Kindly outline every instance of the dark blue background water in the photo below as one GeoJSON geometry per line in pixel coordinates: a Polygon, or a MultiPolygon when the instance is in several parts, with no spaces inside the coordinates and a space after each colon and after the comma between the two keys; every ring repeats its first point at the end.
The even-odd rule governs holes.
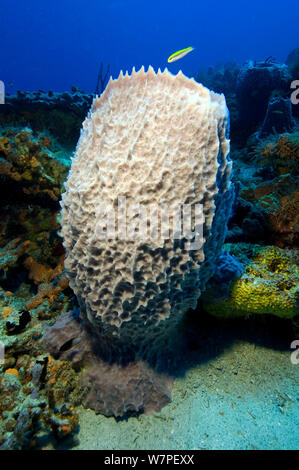
{"type": "Polygon", "coordinates": [[[250,1],[236,0],[221,1],[179,0],[47,0],[1,0],[1,54],[0,77],[6,84],[8,93],[17,89],[32,90],[40,89],[68,90],[73,84],[88,92],[94,91],[100,61],[110,63],[112,76],[117,76],[120,70],[152,64],[155,68],[167,66],[174,73],[181,68],[186,75],[193,75],[199,68],[233,60],[241,63],[248,59],[264,60],[271,55],[283,62],[292,48],[299,46],[298,26],[299,13],[298,0],[274,1],[254,0],[250,1]],[[177,62],[167,65],[167,58],[172,52],[192,45],[197,49],[177,62]],[[13,88],[8,87],[9,82],[13,82],[13,88]]]}

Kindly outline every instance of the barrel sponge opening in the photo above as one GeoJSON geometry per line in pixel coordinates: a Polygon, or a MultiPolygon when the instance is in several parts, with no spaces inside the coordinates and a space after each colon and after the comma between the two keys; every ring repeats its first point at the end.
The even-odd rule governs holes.
{"type": "MultiPolygon", "coordinates": [[[[119,353],[130,350],[143,354],[152,349],[166,348],[184,313],[190,308],[194,309],[207,281],[213,274],[224,240],[233,194],[231,182],[231,162],[229,158],[228,113],[224,96],[212,92],[180,72],[175,76],[167,71],[157,73],[150,67],[146,73],[143,68],[137,74],[134,69],[131,75],[121,73],[115,81],[111,79],[103,95],[95,98],[90,113],[85,120],[62,198],[62,236],[67,255],[66,264],[71,287],[79,299],[82,316],[99,340],[101,350],[119,353]],[[184,234],[175,240],[172,215],[169,226],[169,239],[159,235],[155,240],[147,234],[143,238],[100,236],[98,228],[104,215],[98,208],[113,208],[118,216],[116,226],[118,230],[125,220],[127,228],[136,226],[136,212],[131,208],[137,204],[151,208],[201,204],[203,212],[203,229],[200,248],[190,250],[186,248],[184,234]],[[119,212],[119,198],[124,198],[127,209],[126,217],[119,212]]],[[[192,229],[196,228],[192,218],[192,229]]]]}

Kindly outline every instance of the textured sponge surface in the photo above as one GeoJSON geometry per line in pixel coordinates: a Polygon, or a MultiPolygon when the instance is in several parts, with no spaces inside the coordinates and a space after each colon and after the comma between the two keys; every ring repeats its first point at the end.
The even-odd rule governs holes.
{"type": "Polygon", "coordinates": [[[150,345],[160,347],[161,337],[166,341],[186,310],[194,308],[206,281],[211,277],[224,240],[226,224],[229,214],[232,195],[230,180],[229,141],[227,137],[228,114],[224,96],[215,94],[181,73],[174,76],[167,71],[155,73],[151,67],[146,73],[142,67],[140,71],[111,80],[103,94],[95,99],[91,110],[84,123],[62,199],[62,234],[67,254],[66,264],[71,286],[80,301],[82,315],[101,338],[101,346],[107,350],[126,346],[141,351],[150,345]],[[171,211],[169,221],[169,237],[151,237],[152,225],[142,237],[136,235],[137,208],[142,206],[151,220],[155,219],[158,208],[183,206],[201,204],[203,228],[200,247],[195,250],[187,250],[184,236],[174,239],[173,218],[171,211]],[[115,215],[116,236],[106,236],[103,227],[103,210],[115,215]],[[120,200],[125,201],[126,211],[120,211],[120,200]]]}

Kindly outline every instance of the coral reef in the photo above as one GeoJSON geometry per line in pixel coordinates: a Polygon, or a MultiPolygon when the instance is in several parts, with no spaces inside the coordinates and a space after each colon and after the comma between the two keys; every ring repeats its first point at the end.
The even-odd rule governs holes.
{"type": "Polygon", "coordinates": [[[8,303],[2,308],[13,308],[15,299],[21,298],[16,304],[18,311],[35,311],[38,317],[43,315],[42,311],[56,311],[64,308],[65,297],[61,293],[68,288],[68,282],[63,276],[64,264],[64,251],[57,233],[59,209],[58,201],[69,166],[69,160],[58,160],[51,148],[56,149],[56,144],[48,137],[41,135],[34,136],[31,129],[8,128],[3,130],[0,140],[2,144],[0,167],[0,173],[4,190],[1,202],[2,222],[0,228],[0,250],[1,254],[0,273],[1,298],[8,303]],[[12,239],[14,232],[19,236],[12,239]]]}
{"type": "Polygon", "coordinates": [[[247,128],[247,135],[255,131],[259,123],[263,121],[265,117],[269,100],[273,92],[285,93],[289,93],[289,85],[291,77],[287,65],[276,63],[270,59],[263,62],[259,62],[249,61],[243,65],[238,76],[236,89],[240,120],[243,121],[247,128]]]}
{"type": "MultiPolygon", "coordinates": [[[[262,140],[257,140],[250,150],[251,154],[249,165],[252,168],[257,167],[250,175],[246,174],[244,170],[244,165],[236,162],[236,166],[240,165],[240,170],[238,174],[242,173],[247,176],[242,182],[241,187],[239,192],[240,198],[244,199],[254,205],[256,211],[260,211],[264,218],[264,226],[266,229],[266,238],[268,243],[277,245],[281,247],[298,247],[298,177],[299,143],[298,132],[282,134],[262,140]]],[[[249,241],[244,239],[241,241],[249,241]]]]}
{"type": "Polygon", "coordinates": [[[78,426],[78,415],[74,411],[74,406],[67,401],[76,402],[74,394],[76,389],[75,373],[67,363],[55,361],[50,357],[38,357],[34,359],[27,355],[23,355],[18,358],[15,368],[7,368],[0,380],[0,394],[1,398],[0,411],[0,450],[14,450],[38,448],[43,448],[53,434],[58,441],[72,435],[78,426]]]}
{"type": "Polygon", "coordinates": [[[259,133],[260,137],[264,137],[270,134],[276,134],[286,132],[291,132],[294,126],[294,122],[292,116],[292,107],[291,102],[289,98],[275,97],[269,101],[267,110],[265,118],[259,133]]]}
{"type": "MultiPolygon", "coordinates": [[[[208,88],[218,93],[223,93],[226,97],[236,93],[236,86],[237,80],[240,70],[239,66],[233,62],[229,62],[224,64],[220,64],[215,67],[209,67],[207,71],[203,69],[198,72],[195,78],[197,82],[202,84],[208,88]]],[[[227,99],[227,104],[229,101],[227,99]]]]}
{"type": "Polygon", "coordinates": [[[275,171],[277,175],[283,175],[290,174],[295,177],[299,172],[299,133],[298,131],[291,134],[287,133],[273,137],[272,139],[262,141],[257,147],[257,156],[256,161],[259,166],[271,166],[275,171]]]}
{"type": "Polygon", "coordinates": [[[56,385],[56,372],[50,373],[51,357],[44,355],[41,341],[43,336],[43,321],[54,322],[57,314],[74,307],[74,298],[68,287],[68,282],[64,274],[64,251],[57,233],[59,209],[58,201],[69,166],[69,153],[59,146],[50,134],[35,133],[29,128],[8,128],[1,128],[0,143],[0,174],[2,186],[0,238],[0,340],[5,347],[5,359],[0,380],[0,449],[18,449],[41,448],[54,437],[57,443],[62,439],[72,435],[78,424],[78,416],[72,411],[66,411],[68,401],[75,402],[72,392],[79,383],[69,363],[59,363],[59,379],[56,385]]]}
{"type": "Polygon", "coordinates": [[[265,213],[251,202],[247,201],[241,197],[237,197],[233,209],[232,216],[229,222],[228,228],[229,228],[226,238],[226,242],[237,242],[241,241],[255,243],[264,241],[268,237],[269,228],[267,218],[265,213]]]}
{"type": "Polygon", "coordinates": [[[216,275],[212,278],[202,299],[204,309],[213,315],[229,318],[241,316],[269,314],[284,318],[292,318],[299,314],[299,305],[298,301],[299,285],[298,251],[285,250],[272,246],[263,247],[259,245],[237,244],[227,246],[230,255],[225,256],[218,268],[216,275]],[[235,256],[238,260],[229,263],[231,269],[229,278],[230,284],[228,293],[223,293],[223,289],[219,291],[219,287],[223,282],[227,283],[227,258],[231,255],[235,256]]]}
{"type": "MultiPolygon", "coordinates": [[[[56,361],[48,354],[44,355],[41,341],[43,336],[42,320],[54,318],[62,310],[58,302],[50,304],[44,300],[41,310],[28,306],[30,310],[23,310],[27,298],[30,304],[30,292],[25,283],[16,293],[0,291],[0,341],[5,345],[5,360],[4,365],[0,367],[0,449],[15,449],[44,448],[49,441],[56,445],[63,439],[69,437],[71,440],[78,425],[78,417],[74,410],[74,404],[82,402],[77,397],[81,392],[80,382],[69,362],[56,361]]],[[[61,305],[73,305],[67,298],[60,298],[61,305]]]]}
{"type": "Polygon", "coordinates": [[[29,196],[37,196],[46,200],[58,201],[60,197],[61,187],[68,171],[69,162],[59,161],[55,158],[55,154],[51,150],[51,139],[42,135],[34,136],[32,130],[28,128],[22,129],[10,128],[2,130],[0,134],[0,172],[4,186],[8,186],[13,184],[13,189],[14,193],[20,192],[29,196]]]}
{"type": "Polygon", "coordinates": [[[215,68],[209,67],[207,71],[201,69],[196,76],[196,80],[218,93],[224,93],[230,114],[231,132],[233,136],[233,143],[243,147],[251,133],[258,131],[262,137],[275,133],[288,132],[292,130],[294,125],[292,114],[298,115],[297,108],[290,103],[290,86],[292,75],[292,67],[285,64],[280,64],[270,57],[263,62],[248,61],[241,67],[233,63],[219,65],[215,68]]]}
{"type": "Polygon", "coordinates": [[[268,182],[262,183],[258,185],[254,185],[249,188],[242,191],[241,195],[246,199],[254,202],[256,207],[262,208],[267,220],[269,236],[268,240],[275,243],[279,246],[289,246],[298,247],[298,188],[296,180],[289,175],[284,175],[268,182]]]}
{"type": "Polygon", "coordinates": [[[237,197],[234,204],[232,217],[229,224],[229,229],[226,242],[248,242],[268,244],[273,244],[282,247],[298,248],[298,179],[299,141],[298,126],[297,122],[292,133],[275,134],[262,138],[256,133],[252,134],[243,149],[233,148],[231,153],[234,164],[234,172],[233,179],[237,188],[237,197]]]}
{"type": "Polygon", "coordinates": [[[27,92],[19,91],[14,95],[6,95],[5,105],[1,106],[0,113],[0,121],[2,126],[15,126],[24,127],[28,125],[36,132],[41,131],[49,132],[58,139],[61,144],[72,148],[77,141],[80,133],[81,125],[89,109],[93,99],[93,95],[84,93],[74,86],[71,92],[56,93],[51,90],[47,92],[40,90],[33,92],[27,92]]]}
{"type": "MultiPolygon", "coordinates": [[[[275,63],[271,58],[262,63],[249,62],[240,69],[236,64],[226,64],[198,74],[196,80],[216,92],[225,94],[231,121],[231,157],[234,163],[233,181],[236,194],[227,231],[225,227],[232,203],[227,160],[226,110],[222,99],[181,76],[176,78],[158,73],[159,80],[171,81],[170,89],[160,95],[154,111],[148,104],[149,91],[157,78],[153,73],[143,75],[138,93],[131,88],[135,75],[111,83],[103,96],[96,100],[85,124],[77,152],[82,154],[83,174],[72,171],[79,198],[69,200],[70,186],[64,198],[64,215],[69,212],[69,232],[61,231],[72,240],[67,246],[67,266],[78,287],[81,314],[64,267],[65,252],[60,235],[60,199],[82,123],[94,98],[73,86],[71,93],[37,92],[18,92],[15,96],[6,95],[6,104],[0,106],[0,177],[1,181],[0,266],[0,340],[5,347],[5,361],[0,366],[0,449],[41,449],[73,445],[78,431],[77,405],[81,404],[107,416],[122,418],[160,410],[170,401],[174,376],[180,375],[195,348],[214,347],[214,331],[221,325],[231,332],[236,324],[251,325],[253,332],[260,323],[269,333],[274,323],[290,328],[294,338],[299,335],[298,288],[298,210],[299,106],[293,106],[290,113],[289,81],[298,79],[298,48],[289,55],[285,65],[275,63]],[[183,240],[178,240],[173,246],[141,248],[136,258],[129,258],[136,241],[116,240],[118,246],[101,241],[94,244],[92,233],[97,220],[88,195],[100,172],[99,201],[108,205],[109,193],[115,201],[118,195],[137,196],[142,181],[142,201],[157,195],[178,194],[180,203],[203,202],[208,226],[204,233],[203,260],[183,250],[183,240]],[[100,164],[91,158],[92,152],[84,148],[84,138],[91,137],[96,144],[101,145],[100,164]],[[130,146],[129,125],[145,142],[145,159],[135,160],[142,152],[139,140],[130,146]],[[215,122],[211,128],[194,109],[199,98],[207,113],[215,122]],[[175,160],[151,136],[158,134],[163,135],[166,127],[168,132],[164,140],[175,155],[175,160]],[[119,160],[129,147],[126,161],[113,166],[111,155],[119,149],[119,160]],[[150,156],[160,152],[164,161],[150,169],[150,156]],[[187,146],[190,135],[198,125],[207,138],[195,132],[193,145],[187,146]],[[178,313],[196,305],[200,292],[201,296],[196,309],[180,319],[178,313]],[[89,230],[84,218],[80,232],[76,229],[82,214],[92,221],[89,230]],[[71,266],[69,252],[75,250],[80,261],[71,266]],[[201,156],[207,145],[213,148],[203,164],[201,156]],[[149,334],[148,342],[138,352],[137,343],[149,334]],[[188,154],[188,168],[180,164],[180,157],[188,154]],[[127,96],[126,100],[114,102],[118,92],[127,96]],[[206,322],[214,327],[207,333],[201,326],[206,322]],[[192,155],[198,164],[191,178],[193,161],[192,155]],[[142,129],[135,124],[139,112],[142,129]],[[135,322],[136,312],[140,312],[140,322],[135,322]],[[213,128],[219,139],[212,139],[213,128]],[[114,125],[119,139],[115,142],[114,125]],[[227,244],[220,251],[225,236],[227,244]],[[128,362],[117,361],[118,355],[128,362]],[[114,290],[108,287],[113,279],[114,290]],[[220,105],[221,112],[213,114],[220,105]]],[[[65,186],[73,184],[70,177],[65,186]]]]}

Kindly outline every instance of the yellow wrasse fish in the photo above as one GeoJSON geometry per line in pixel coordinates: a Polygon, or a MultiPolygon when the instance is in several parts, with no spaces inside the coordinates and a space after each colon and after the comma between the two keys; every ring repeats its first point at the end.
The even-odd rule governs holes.
{"type": "Polygon", "coordinates": [[[180,59],[193,50],[195,49],[193,47],[189,47],[184,49],[183,49],[176,52],[169,56],[169,57],[167,60],[168,63],[170,63],[180,59]]]}

